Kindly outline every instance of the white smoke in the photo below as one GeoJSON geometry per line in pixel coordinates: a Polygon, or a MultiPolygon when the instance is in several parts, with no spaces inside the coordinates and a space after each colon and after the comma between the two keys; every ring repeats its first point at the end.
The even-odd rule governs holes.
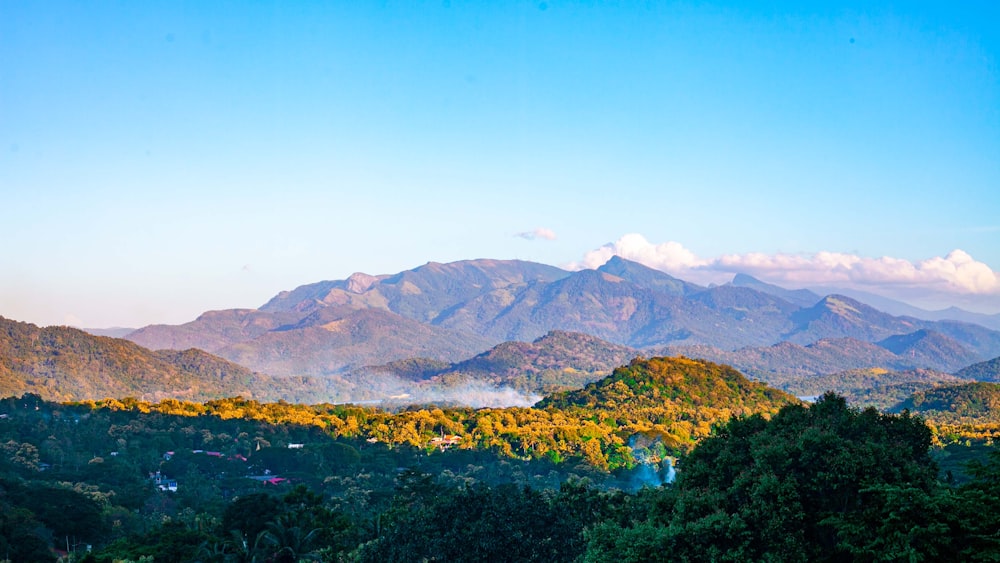
{"type": "Polygon", "coordinates": [[[498,387],[483,381],[467,379],[463,381],[447,385],[431,381],[417,382],[406,380],[389,373],[378,372],[358,374],[354,391],[337,397],[334,402],[377,405],[388,409],[401,408],[410,405],[419,405],[432,404],[483,408],[530,407],[542,399],[541,395],[522,392],[507,386],[498,387]]]}
{"type": "Polygon", "coordinates": [[[436,390],[432,389],[418,390],[414,396],[420,398],[417,403],[437,403],[452,404],[477,408],[530,407],[542,399],[541,395],[523,393],[510,387],[496,387],[485,382],[477,381],[471,381],[458,386],[452,386],[436,390]]]}
{"type": "Polygon", "coordinates": [[[634,435],[629,440],[629,447],[636,462],[636,466],[632,470],[630,478],[632,490],[636,490],[646,487],[657,487],[675,482],[676,476],[676,471],[674,467],[674,458],[670,456],[654,455],[650,449],[658,446],[662,453],[662,444],[659,439],[655,439],[650,442],[648,438],[638,435],[634,435]]]}

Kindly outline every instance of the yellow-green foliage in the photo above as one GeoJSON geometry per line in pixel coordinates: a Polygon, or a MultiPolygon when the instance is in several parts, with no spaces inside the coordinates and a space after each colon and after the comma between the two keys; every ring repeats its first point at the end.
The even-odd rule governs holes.
{"type": "Polygon", "coordinates": [[[616,369],[612,375],[579,391],[557,394],[534,408],[481,409],[457,408],[414,408],[396,413],[363,406],[318,404],[262,403],[240,397],[211,401],[202,405],[174,400],[152,403],[110,400],[89,403],[95,407],[130,408],[146,412],[195,416],[202,414],[266,421],[270,423],[318,426],[335,436],[368,439],[384,443],[429,448],[441,447],[441,436],[451,437],[459,448],[492,450],[509,457],[562,459],[578,458],[607,471],[634,464],[628,441],[637,435],[658,437],[667,448],[687,450],[699,439],[709,435],[713,426],[736,416],[776,412],[782,405],[799,401],[787,394],[749,381],[731,367],[685,358],[636,359],[629,365],[616,369]]]}

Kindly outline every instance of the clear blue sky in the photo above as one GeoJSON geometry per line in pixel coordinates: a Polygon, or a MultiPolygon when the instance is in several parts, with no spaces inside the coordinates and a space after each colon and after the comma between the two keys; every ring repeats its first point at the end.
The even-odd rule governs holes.
{"type": "Polygon", "coordinates": [[[674,242],[691,252],[701,270],[728,276],[742,264],[759,277],[787,283],[777,266],[797,257],[818,282],[817,253],[831,252],[863,259],[851,273],[870,289],[881,276],[889,280],[885,293],[937,278],[956,261],[939,260],[957,249],[975,263],[978,283],[957,282],[956,304],[996,312],[1000,305],[1000,23],[996,2],[861,2],[809,7],[803,2],[674,3],[516,2],[28,2],[0,0],[0,199],[4,234],[0,249],[0,316],[43,324],[78,324],[91,327],[185,322],[206,309],[258,306],[279,290],[357,272],[392,273],[428,262],[484,257],[585,265],[587,253],[636,232],[654,246],[674,242]],[[726,254],[738,257],[728,272],[719,264],[726,254]],[[517,236],[539,229],[549,236],[517,236]]]}

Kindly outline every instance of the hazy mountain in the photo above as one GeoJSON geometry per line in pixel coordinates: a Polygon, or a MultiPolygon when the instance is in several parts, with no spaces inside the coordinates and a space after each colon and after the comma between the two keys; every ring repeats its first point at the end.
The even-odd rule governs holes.
{"type": "Polygon", "coordinates": [[[641,353],[633,348],[614,344],[586,334],[561,331],[553,331],[531,342],[508,341],[472,358],[448,365],[422,360],[396,362],[367,369],[388,373],[412,380],[427,380],[432,378],[438,381],[452,383],[463,380],[486,382],[495,386],[508,386],[523,392],[540,394],[578,388],[607,375],[616,367],[626,364],[641,353]]]}
{"type": "Polygon", "coordinates": [[[525,261],[473,260],[446,264],[432,263],[392,275],[355,274],[344,280],[318,282],[280,293],[258,310],[213,311],[183,325],[145,327],[127,337],[149,347],[179,349],[196,346],[271,374],[330,374],[416,356],[452,362],[506,341],[529,342],[555,330],[585,333],[617,345],[646,349],[701,345],[714,357],[733,356],[736,364],[762,373],[798,371],[827,373],[868,366],[899,370],[922,367],[949,370],[1000,354],[1000,332],[957,321],[930,321],[894,316],[842,295],[828,295],[803,308],[818,296],[804,291],[789,291],[739,275],[732,284],[707,288],[691,284],[617,256],[598,269],[573,272],[525,261]],[[908,340],[899,337],[929,330],[897,354],[877,347],[876,341],[896,348],[908,340]],[[856,343],[820,354],[823,345],[802,350],[814,343],[846,339],[856,343]],[[355,328],[332,330],[333,324],[358,312],[355,328]],[[800,358],[803,362],[778,364],[772,357],[800,358]],[[769,348],[786,341],[801,348],[769,348]]]}
{"type": "Polygon", "coordinates": [[[655,306],[648,322],[632,335],[628,343],[634,347],[653,348],[666,344],[681,345],[709,345],[729,349],[750,345],[770,344],[782,331],[775,329],[775,324],[780,327],[788,324],[787,319],[777,318],[773,311],[755,311],[748,317],[745,311],[718,305],[710,294],[717,292],[720,288],[712,288],[703,293],[695,294],[688,298],[658,294],[654,302],[655,306]]]}
{"type": "Polygon", "coordinates": [[[356,273],[346,280],[306,285],[289,292],[283,292],[261,307],[260,311],[309,311],[330,305],[358,308],[381,308],[424,323],[432,322],[448,309],[494,290],[521,286],[533,282],[552,282],[570,273],[549,265],[516,260],[487,260],[483,259],[454,262],[443,264],[434,262],[393,275],[371,276],[356,273]]]}
{"type": "Polygon", "coordinates": [[[265,333],[254,339],[230,345],[217,351],[218,355],[245,366],[277,376],[304,375],[325,375],[344,372],[367,365],[414,357],[419,357],[450,361],[466,358],[488,347],[489,343],[483,339],[418,322],[381,309],[365,309],[357,310],[328,308],[317,310],[293,325],[288,325],[265,333]]]}
{"type": "Polygon", "coordinates": [[[839,295],[828,295],[811,307],[802,309],[792,314],[791,319],[796,326],[784,336],[784,340],[800,344],[807,344],[821,339],[847,337],[871,342],[884,339],[897,334],[906,334],[921,328],[915,320],[892,316],[845,296],[839,295]]]}
{"type": "Polygon", "coordinates": [[[111,327],[107,328],[81,328],[83,331],[96,336],[102,336],[114,338],[121,338],[135,331],[135,328],[119,327],[111,327]]]}
{"type": "Polygon", "coordinates": [[[726,336],[739,346],[767,344],[775,342],[781,335],[793,326],[790,319],[800,308],[782,298],[749,288],[729,285],[722,285],[689,296],[688,301],[702,304],[708,309],[721,314],[724,318],[724,325],[717,325],[719,334],[713,336],[708,342],[725,342],[726,336]]]}
{"type": "Polygon", "coordinates": [[[300,286],[290,291],[282,291],[258,309],[262,312],[309,312],[326,306],[347,306],[357,308],[375,307],[386,308],[385,298],[377,293],[367,294],[372,285],[389,276],[373,276],[359,272],[353,274],[345,280],[323,281],[300,286]]]}
{"type": "Polygon", "coordinates": [[[517,340],[527,341],[541,336],[553,329],[586,333],[620,344],[628,344],[632,334],[656,319],[657,300],[672,296],[641,287],[614,275],[594,270],[582,270],[554,282],[531,284],[519,291],[496,300],[495,295],[485,296],[461,307],[457,307],[441,320],[442,326],[464,326],[471,331],[478,331],[498,341],[517,340]]]}
{"type": "Polygon", "coordinates": [[[965,379],[971,379],[979,381],[1000,382],[1000,357],[971,365],[955,372],[955,376],[965,379]]]}
{"type": "Polygon", "coordinates": [[[868,292],[847,288],[825,287],[814,287],[810,290],[821,295],[838,294],[847,296],[880,310],[895,316],[906,316],[929,321],[938,321],[951,320],[977,324],[995,330],[1000,330],[1000,314],[987,314],[971,312],[954,306],[939,310],[929,310],[914,306],[904,302],[868,292]]]}
{"type": "Polygon", "coordinates": [[[908,317],[928,321],[956,321],[977,324],[992,330],[1000,330],[1000,314],[987,314],[968,311],[954,306],[938,310],[930,310],[915,306],[898,300],[868,292],[849,288],[829,286],[816,286],[807,288],[791,289],[764,282],[745,274],[736,274],[731,285],[748,287],[778,296],[788,301],[804,307],[812,306],[824,295],[843,295],[893,316],[908,317]]]}
{"type": "Polygon", "coordinates": [[[653,289],[674,295],[684,296],[704,290],[704,287],[675,278],[663,272],[648,267],[637,262],[630,261],[614,255],[603,265],[596,269],[633,283],[638,286],[653,289]]]}
{"type": "Polygon", "coordinates": [[[454,364],[450,362],[418,357],[392,361],[384,364],[364,366],[360,371],[375,374],[385,374],[397,377],[404,381],[415,382],[426,381],[435,376],[451,369],[454,364]]]}
{"type": "MultiPolygon", "coordinates": [[[[792,290],[783,288],[779,286],[767,283],[745,274],[736,274],[731,283],[733,286],[750,288],[758,291],[776,296],[801,307],[810,307],[814,305],[822,299],[821,295],[807,289],[796,289],[792,290]]],[[[832,294],[837,292],[827,292],[822,295],[832,294]]]]}
{"type": "Polygon", "coordinates": [[[937,422],[956,423],[993,423],[1000,422],[1000,383],[975,382],[960,385],[939,387],[916,393],[892,409],[891,412],[901,412],[905,410],[937,422]]]}
{"type": "Polygon", "coordinates": [[[892,371],[880,368],[865,368],[824,375],[789,378],[781,384],[776,386],[799,397],[812,397],[819,396],[828,391],[832,391],[846,398],[853,406],[862,407],[873,406],[882,410],[889,409],[917,392],[943,385],[962,383],[960,378],[939,371],[922,369],[899,371],[892,371]]]}
{"type": "Polygon", "coordinates": [[[587,333],[612,342],[637,347],[647,347],[669,343],[710,343],[723,347],[733,347],[771,343],[792,326],[788,317],[797,307],[775,297],[748,289],[728,287],[706,289],[690,284],[684,286],[686,297],[656,289],[666,280],[652,275],[633,263],[618,259],[614,271],[625,271],[635,279],[653,279],[653,287],[644,287],[603,270],[582,270],[551,283],[535,283],[511,292],[487,294],[454,309],[437,321],[439,325],[482,334],[494,340],[532,340],[554,329],[587,333]]]}
{"type": "Polygon", "coordinates": [[[137,330],[126,335],[127,339],[150,349],[178,349],[197,348],[210,352],[215,352],[227,346],[251,340],[279,327],[298,321],[303,314],[297,312],[266,312],[250,309],[233,309],[206,312],[193,321],[180,325],[151,325],[137,330]]]}
{"type": "Polygon", "coordinates": [[[872,367],[880,367],[893,370],[904,370],[917,367],[884,348],[872,343],[850,338],[822,339],[806,346],[788,342],[784,342],[762,347],[747,347],[732,351],[706,346],[670,346],[656,351],[665,354],[680,354],[691,357],[697,357],[731,365],[747,374],[776,386],[790,377],[827,374],[853,369],[872,367]]]}
{"type": "Polygon", "coordinates": [[[880,346],[901,357],[908,358],[914,363],[950,372],[968,365],[977,359],[977,355],[954,339],[935,331],[922,329],[909,334],[891,336],[877,343],[880,346]]]}
{"type": "Polygon", "coordinates": [[[484,337],[477,333],[434,326],[433,321],[449,309],[483,294],[516,290],[532,283],[553,281],[570,274],[555,267],[523,261],[474,260],[446,264],[432,263],[394,275],[371,276],[358,273],[345,280],[327,281],[306,285],[277,295],[259,310],[210,311],[192,322],[177,326],[153,325],[128,334],[128,339],[153,348],[178,349],[196,347],[215,352],[249,367],[280,375],[299,375],[339,373],[371,363],[382,363],[412,356],[426,356],[437,359],[454,361],[483,350],[503,339],[484,337]]]}
{"type": "Polygon", "coordinates": [[[652,291],[635,285],[613,275],[593,270],[584,270],[547,284],[533,284],[517,295],[511,304],[483,326],[487,336],[503,340],[532,340],[554,329],[587,333],[609,341],[624,343],[628,341],[630,333],[652,320],[654,295],[652,291]]]}
{"type": "Polygon", "coordinates": [[[945,321],[923,321],[922,326],[954,339],[973,352],[982,360],[991,358],[1000,355],[1000,333],[975,324],[957,321],[943,320],[945,321]]]}
{"type": "Polygon", "coordinates": [[[994,330],[1000,330],[1000,314],[984,314],[967,311],[957,307],[950,307],[945,309],[933,311],[927,311],[919,310],[920,314],[907,313],[908,315],[924,319],[939,321],[952,320],[976,324],[994,330]]]}

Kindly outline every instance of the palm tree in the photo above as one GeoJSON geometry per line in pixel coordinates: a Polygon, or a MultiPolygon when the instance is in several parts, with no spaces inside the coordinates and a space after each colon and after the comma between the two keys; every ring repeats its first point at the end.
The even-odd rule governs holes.
{"type": "Polygon", "coordinates": [[[216,546],[212,547],[215,556],[221,555],[221,559],[208,559],[208,561],[222,561],[226,563],[261,563],[267,559],[267,550],[264,546],[266,531],[260,532],[251,543],[240,530],[230,530],[230,538],[221,545],[221,552],[216,546]]]}
{"type": "Polygon", "coordinates": [[[319,557],[314,548],[314,544],[320,529],[314,529],[306,532],[294,522],[292,518],[287,515],[281,515],[274,521],[267,523],[267,529],[261,533],[261,549],[267,553],[268,560],[277,563],[297,563],[301,561],[318,561],[319,557]]]}
{"type": "Polygon", "coordinates": [[[230,549],[229,542],[209,542],[206,540],[200,545],[196,554],[196,563],[214,563],[225,562],[230,549]]]}

